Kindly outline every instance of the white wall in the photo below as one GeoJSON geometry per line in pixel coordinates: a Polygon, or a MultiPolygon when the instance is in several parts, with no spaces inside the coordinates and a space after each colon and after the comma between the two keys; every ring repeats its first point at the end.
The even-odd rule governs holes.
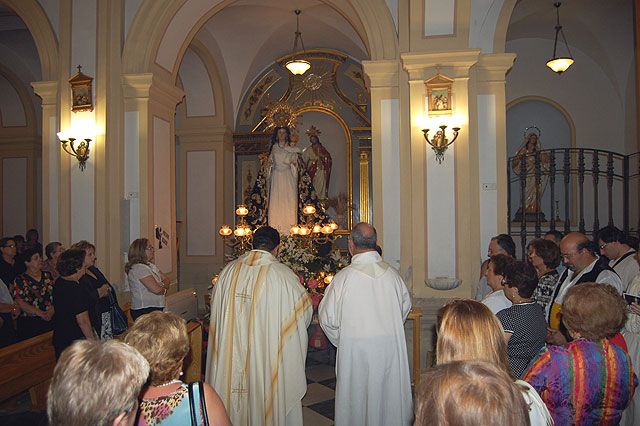
{"type": "Polygon", "coordinates": [[[3,211],[2,236],[10,236],[18,234],[24,235],[27,229],[27,184],[28,180],[27,171],[27,157],[22,157],[18,158],[5,158],[2,162],[2,205],[3,211]]]}
{"type": "Polygon", "coordinates": [[[512,69],[507,75],[506,93],[507,103],[525,96],[541,96],[557,102],[568,112],[576,127],[576,147],[587,147],[592,148],[603,147],[621,153],[626,151],[624,139],[627,118],[625,111],[627,107],[625,99],[618,94],[618,82],[611,75],[607,75],[599,65],[592,58],[575,48],[571,51],[575,59],[574,65],[561,75],[554,73],[545,65],[553,49],[553,41],[542,39],[518,39],[507,43],[507,51],[519,54],[512,69]]]}

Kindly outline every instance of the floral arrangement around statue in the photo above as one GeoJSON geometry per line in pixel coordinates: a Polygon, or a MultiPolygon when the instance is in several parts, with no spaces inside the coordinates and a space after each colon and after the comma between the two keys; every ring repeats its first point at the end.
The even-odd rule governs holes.
{"type": "Polygon", "coordinates": [[[280,261],[289,267],[299,276],[301,284],[306,288],[312,300],[314,310],[317,308],[324,295],[326,289],[337,272],[349,264],[348,258],[344,257],[339,250],[333,250],[326,256],[319,256],[314,249],[306,246],[303,240],[296,236],[282,236],[281,241],[281,245],[278,257],[280,261]]]}
{"type": "MultiPolygon", "coordinates": [[[[304,240],[297,236],[287,236],[283,235],[281,238],[281,245],[278,257],[280,261],[291,269],[299,276],[301,284],[306,288],[312,300],[315,311],[324,296],[324,292],[337,272],[349,264],[349,259],[341,254],[340,250],[334,250],[325,256],[320,256],[314,248],[307,245],[304,240]]],[[[219,274],[215,274],[208,290],[210,296],[219,274]]]]}

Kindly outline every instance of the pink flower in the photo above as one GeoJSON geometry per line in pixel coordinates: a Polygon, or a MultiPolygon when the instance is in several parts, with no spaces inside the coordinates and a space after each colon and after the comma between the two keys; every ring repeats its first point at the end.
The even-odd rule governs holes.
{"type": "Polygon", "coordinates": [[[301,284],[304,285],[304,276],[301,274],[299,274],[299,279],[301,284]]]}
{"type": "Polygon", "coordinates": [[[317,280],[313,279],[312,279],[307,283],[307,287],[310,289],[314,289],[318,287],[319,282],[317,280]]]}
{"type": "Polygon", "coordinates": [[[316,309],[323,298],[323,295],[318,293],[310,293],[310,296],[312,300],[314,310],[316,309]]]}

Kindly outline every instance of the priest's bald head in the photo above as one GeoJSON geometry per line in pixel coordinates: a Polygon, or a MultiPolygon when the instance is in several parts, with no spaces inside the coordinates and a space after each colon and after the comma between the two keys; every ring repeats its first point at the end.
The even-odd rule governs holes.
{"type": "Polygon", "coordinates": [[[352,229],[349,240],[349,249],[352,255],[353,255],[370,251],[376,251],[377,241],[377,234],[375,228],[369,224],[364,222],[359,223],[352,229]]]}
{"type": "Polygon", "coordinates": [[[280,243],[280,236],[277,230],[272,227],[268,226],[264,226],[259,228],[254,232],[253,239],[253,249],[267,251],[272,253],[276,250],[280,243]]]}

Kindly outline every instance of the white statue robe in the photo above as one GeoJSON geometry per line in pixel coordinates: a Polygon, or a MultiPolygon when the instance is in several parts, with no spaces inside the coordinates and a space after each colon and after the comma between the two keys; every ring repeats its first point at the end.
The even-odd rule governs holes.
{"type": "Polygon", "coordinates": [[[297,186],[297,169],[291,165],[295,163],[298,154],[289,150],[287,145],[280,146],[277,142],[272,148],[270,159],[272,162],[272,168],[270,178],[269,203],[268,206],[268,224],[282,233],[288,235],[291,227],[297,223],[297,209],[298,205],[297,200],[298,193],[297,186]]]}
{"type": "Polygon", "coordinates": [[[371,251],[355,255],[350,266],[336,274],[319,307],[319,319],[322,329],[333,344],[337,346],[335,412],[335,425],[362,426],[411,425],[413,418],[413,408],[404,324],[411,307],[410,295],[402,279],[396,270],[383,261],[376,251],[371,251]]]}
{"type": "Polygon", "coordinates": [[[306,291],[295,274],[268,252],[260,250],[252,250],[226,266],[220,274],[211,303],[211,318],[206,369],[206,381],[213,386],[221,398],[234,426],[285,425],[302,425],[302,409],[301,400],[306,392],[305,362],[308,343],[307,329],[312,317],[312,303],[306,291]]]}

